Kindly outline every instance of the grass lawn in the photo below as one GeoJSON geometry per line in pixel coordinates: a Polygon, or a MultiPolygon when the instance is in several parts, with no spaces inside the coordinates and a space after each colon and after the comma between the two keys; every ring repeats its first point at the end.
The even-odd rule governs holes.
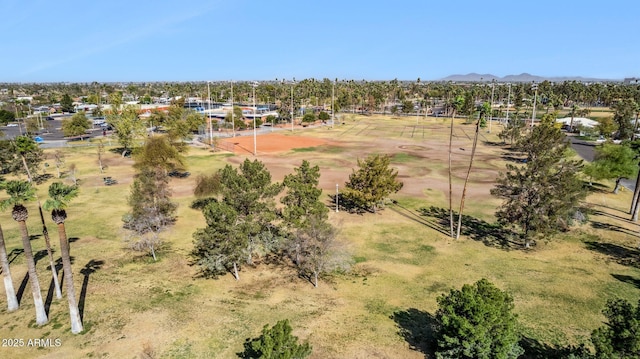
{"type": "MultiPolygon", "coordinates": [[[[591,331],[602,324],[601,310],[608,298],[620,297],[635,302],[640,294],[640,270],[638,266],[638,226],[625,214],[632,195],[626,190],[614,196],[608,183],[594,191],[585,202],[594,209],[587,222],[569,232],[539,243],[532,251],[495,246],[467,222],[462,240],[453,241],[437,218],[421,215],[421,207],[448,208],[447,159],[449,121],[428,118],[350,117],[334,129],[320,128],[299,131],[303,136],[326,140],[325,144],[259,155],[278,182],[305,158],[321,167],[321,187],[325,192],[328,205],[337,183],[342,188],[357,160],[371,153],[389,154],[405,185],[388,207],[373,215],[330,211],[330,221],[339,228],[339,236],[355,262],[351,272],[324,277],[316,289],[289,266],[258,259],[256,267],[243,266],[238,282],[230,274],[216,279],[201,279],[190,258],[193,231],[205,225],[202,215],[189,207],[196,175],[211,173],[229,163],[236,165],[250,154],[213,153],[203,148],[191,148],[187,161],[191,177],[171,179],[175,200],[179,203],[177,223],[163,235],[167,242],[155,263],[147,254],[129,251],[121,225],[133,173],[131,160],[107,151],[105,173],[99,173],[95,147],[65,148],[67,168],[75,163],[82,193],[68,208],[67,233],[72,239],[74,282],[82,306],[85,333],[71,335],[66,300],[50,299],[49,324],[36,328],[29,285],[24,288],[19,311],[7,314],[3,299],[0,303],[0,338],[61,339],[58,347],[0,347],[0,358],[139,358],[143,353],[155,358],[235,358],[246,338],[258,336],[263,326],[288,317],[297,336],[313,344],[313,358],[424,358],[429,351],[423,329],[437,309],[436,297],[484,277],[512,293],[523,332],[534,343],[553,346],[574,343],[589,337],[591,331]],[[104,186],[104,175],[119,180],[117,185],[104,186]]],[[[503,148],[495,145],[500,127],[494,123],[492,134],[483,131],[467,193],[465,213],[481,223],[494,223],[493,213],[500,202],[488,193],[497,175],[504,167],[503,148]]],[[[457,121],[454,130],[454,207],[458,207],[472,140],[473,126],[457,121]]],[[[7,211],[0,218],[9,253],[22,247],[17,226],[7,211]]],[[[19,288],[27,269],[22,254],[11,263],[14,285],[19,288]]],[[[45,298],[51,281],[46,257],[36,263],[45,298]]],[[[32,202],[28,224],[31,235],[41,233],[36,207],[32,202]]],[[[46,215],[54,249],[59,248],[56,228],[46,215]]],[[[34,253],[45,249],[42,237],[33,239],[34,253]]],[[[49,181],[39,186],[40,199],[45,198],[49,181]]],[[[47,171],[55,176],[51,159],[47,171]]]]}

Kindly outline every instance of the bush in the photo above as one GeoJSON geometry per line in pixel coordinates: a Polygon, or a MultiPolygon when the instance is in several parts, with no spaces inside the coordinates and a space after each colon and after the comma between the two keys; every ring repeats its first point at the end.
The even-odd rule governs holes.
{"type": "Polygon", "coordinates": [[[597,358],[611,359],[618,358],[640,358],[640,300],[636,308],[626,300],[618,299],[613,300],[609,300],[603,312],[607,319],[606,325],[593,331],[591,338],[595,348],[597,358]]]}
{"type": "Polygon", "coordinates": [[[437,341],[436,358],[516,358],[524,352],[518,344],[519,338],[516,315],[512,313],[513,307],[513,299],[509,294],[498,289],[486,279],[482,279],[473,285],[464,285],[461,290],[453,290],[447,295],[443,295],[438,298],[439,309],[436,313],[437,329],[436,337],[437,341]]]}
{"type": "Polygon", "coordinates": [[[250,358],[273,359],[302,359],[308,357],[312,351],[312,347],[306,342],[303,344],[298,344],[298,337],[291,335],[292,329],[287,320],[280,320],[272,328],[268,328],[268,324],[264,326],[261,336],[252,340],[247,339],[244,345],[245,351],[237,355],[242,358],[248,359],[250,358]]]}

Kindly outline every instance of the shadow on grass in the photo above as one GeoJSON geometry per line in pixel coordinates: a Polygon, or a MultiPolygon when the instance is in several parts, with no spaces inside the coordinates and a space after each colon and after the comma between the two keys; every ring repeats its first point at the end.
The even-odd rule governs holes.
{"type": "Polygon", "coordinates": [[[424,216],[419,213],[405,207],[401,205],[396,202],[388,207],[386,207],[406,218],[439,232],[447,236],[451,234],[442,227],[439,223],[435,221],[433,217],[424,216]]]}
{"type": "Polygon", "coordinates": [[[130,158],[132,157],[133,149],[126,149],[123,147],[115,147],[117,148],[112,148],[108,150],[110,152],[115,154],[120,155],[120,158],[130,158]],[[124,152],[124,156],[123,154],[124,152]]]}
{"type": "Polygon", "coordinates": [[[91,259],[79,272],[84,276],[78,304],[78,308],[81,320],[84,321],[84,313],[86,297],[89,280],[90,275],[94,273],[98,270],[106,263],[102,260],[95,260],[91,259]]]}
{"type": "Polygon", "coordinates": [[[607,256],[612,260],[622,265],[640,268],[640,251],[637,249],[610,243],[590,241],[584,243],[587,249],[600,253],[607,256]]]}
{"type": "Polygon", "coordinates": [[[596,221],[591,221],[591,226],[596,229],[599,229],[612,231],[616,232],[623,233],[630,236],[639,237],[637,233],[624,227],[612,224],[596,221]]]}
{"type": "Polygon", "coordinates": [[[395,311],[390,317],[395,322],[398,327],[398,333],[409,344],[410,349],[424,353],[426,358],[431,358],[435,357],[436,342],[435,338],[436,328],[436,321],[434,316],[430,313],[413,308],[410,308],[404,311],[395,311]]]}
{"type": "MultiPolygon", "coordinates": [[[[592,209],[590,214],[595,215],[603,216],[622,221],[629,222],[631,221],[630,218],[624,217],[618,215],[605,212],[600,210],[596,210],[592,209]]],[[[617,211],[621,212],[620,210],[612,209],[617,211]]]]}
{"type": "Polygon", "coordinates": [[[46,249],[42,250],[41,250],[35,253],[33,257],[34,257],[34,262],[37,264],[39,260],[43,259],[43,258],[47,257],[47,253],[46,249]]]}
{"type": "Polygon", "coordinates": [[[522,359],[563,359],[572,357],[581,358],[592,357],[590,356],[586,356],[586,354],[590,354],[589,350],[585,347],[581,345],[576,347],[572,346],[560,347],[540,342],[536,339],[524,336],[520,339],[519,344],[524,350],[524,354],[518,357],[522,359]]]}
{"type": "MultiPolygon", "coordinates": [[[[49,316],[50,311],[50,307],[52,302],[55,290],[55,283],[52,275],[51,279],[44,305],[47,316],[49,316]]],[[[59,270],[61,267],[56,264],[55,267],[56,275],[58,275],[60,288],[61,287],[62,289],[62,277],[64,277],[60,275],[59,270]]]]}
{"type": "Polygon", "coordinates": [[[8,258],[9,264],[12,264],[20,255],[24,253],[24,249],[20,248],[15,248],[8,254],[8,258]]]}
{"type": "MultiPolygon", "coordinates": [[[[461,235],[467,236],[476,241],[482,241],[485,245],[505,249],[524,249],[524,244],[512,239],[518,237],[513,231],[504,228],[498,224],[493,224],[477,218],[467,215],[462,215],[462,222],[461,235]]],[[[418,209],[422,216],[434,218],[438,220],[437,224],[445,234],[449,234],[450,222],[449,223],[450,215],[448,209],[431,206],[427,208],[425,207],[418,209]]],[[[458,214],[454,212],[454,229],[457,224],[458,214]]]]}
{"type": "Polygon", "coordinates": [[[589,192],[598,193],[612,193],[612,189],[608,186],[600,183],[595,182],[583,181],[583,187],[587,189],[588,189],[589,192]]]}
{"type": "Polygon", "coordinates": [[[23,297],[26,286],[29,280],[29,273],[27,272],[24,277],[16,293],[18,304],[21,304],[22,297],[23,297]]]}
{"type": "Polygon", "coordinates": [[[635,286],[636,288],[640,289],[640,279],[627,275],[615,274],[611,274],[614,278],[622,282],[631,284],[635,286]]]}

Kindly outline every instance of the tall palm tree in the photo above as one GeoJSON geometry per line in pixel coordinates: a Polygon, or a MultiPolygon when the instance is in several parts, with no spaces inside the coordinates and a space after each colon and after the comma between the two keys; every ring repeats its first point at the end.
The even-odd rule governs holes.
{"type": "Polygon", "coordinates": [[[23,245],[25,257],[28,268],[29,281],[31,285],[36,313],[36,325],[45,325],[48,321],[43,301],[31,245],[26,223],[28,216],[28,211],[24,204],[29,201],[35,199],[35,191],[29,182],[17,180],[7,181],[4,187],[7,193],[10,197],[0,202],[1,209],[5,209],[12,206],[12,218],[19,224],[23,245]]]}
{"type": "MultiPolygon", "coordinates": [[[[47,228],[45,222],[40,201],[34,190],[35,199],[37,200],[39,212],[43,230],[43,235],[45,242],[54,285],[56,296],[57,299],[61,299],[62,295],[57,274],[57,267],[55,266],[47,228]]],[[[33,183],[33,178],[25,157],[38,149],[37,143],[31,138],[27,136],[18,136],[15,141],[15,148],[23,163],[28,178],[28,182],[33,183]]]]}
{"type": "Polygon", "coordinates": [[[466,193],[467,186],[471,171],[475,155],[479,133],[480,125],[480,120],[478,120],[476,124],[476,128],[474,137],[473,142],[470,161],[463,188],[460,205],[460,209],[458,219],[457,230],[455,239],[459,239],[461,231],[461,227],[466,193]]]}
{"type": "Polygon", "coordinates": [[[67,287],[67,296],[68,298],[72,333],[77,334],[83,331],[83,327],[76,300],[70,256],[70,249],[65,227],[65,221],[67,217],[66,209],[69,202],[78,195],[78,188],[75,186],[69,186],[65,185],[61,182],[55,182],[50,185],[48,192],[50,198],[45,201],[43,208],[48,211],[51,210],[52,220],[57,224],[60,243],[62,261],[63,265],[64,280],[67,287]]]}
{"type": "Polygon", "coordinates": [[[6,249],[2,228],[0,226],[0,260],[3,276],[5,290],[7,298],[8,311],[10,312],[18,309],[19,305],[14,288],[8,259],[6,249]]]}

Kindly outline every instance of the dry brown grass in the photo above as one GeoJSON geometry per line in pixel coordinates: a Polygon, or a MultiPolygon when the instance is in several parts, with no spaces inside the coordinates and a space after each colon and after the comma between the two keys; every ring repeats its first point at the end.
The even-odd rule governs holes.
{"type": "MultiPolygon", "coordinates": [[[[640,270],[623,259],[620,254],[631,253],[638,246],[638,225],[627,220],[625,210],[631,193],[611,194],[609,189],[592,194],[587,200],[598,212],[590,216],[590,222],[567,235],[539,245],[532,251],[498,249],[467,238],[454,242],[435,229],[439,225],[418,214],[420,206],[447,206],[446,163],[447,124],[440,119],[407,119],[356,118],[332,130],[322,128],[304,131],[304,136],[321,139],[332,144],[294,151],[263,154],[258,158],[266,164],[278,182],[305,158],[321,167],[321,185],[327,195],[334,193],[336,182],[342,187],[357,159],[372,153],[392,154],[405,186],[395,197],[400,205],[374,214],[330,213],[330,220],[341,228],[340,237],[347,242],[356,262],[351,274],[340,274],[323,279],[317,289],[287,266],[264,263],[242,269],[238,283],[229,275],[214,279],[200,279],[189,258],[193,230],[205,224],[201,215],[189,207],[195,174],[212,172],[228,163],[236,164],[246,158],[193,149],[189,157],[190,178],[171,180],[179,206],[177,223],[165,236],[168,244],[155,264],[148,256],[130,252],[123,243],[120,218],[126,210],[126,198],[132,178],[131,161],[109,153],[107,174],[119,180],[119,185],[104,187],[91,148],[69,149],[67,163],[77,163],[80,173],[82,193],[69,209],[68,235],[78,239],[72,243],[76,289],[79,295],[85,278],[81,270],[90,260],[104,262],[88,278],[84,310],[85,334],[70,335],[65,300],[52,300],[49,324],[37,329],[33,324],[33,307],[28,287],[23,294],[20,310],[11,314],[0,308],[0,338],[60,338],[63,345],[51,348],[0,348],[1,357],[24,358],[139,357],[144,354],[164,358],[234,358],[245,338],[257,336],[263,325],[290,318],[296,336],[310,341],[314,348],[313,358],[424,358],[424,353],[413,349],[398,332],[399,328],[392,315],[412,309],[434,314],[437,295],[485,277],[514,294],[517,311],[528,336],[549,343],[574,342],[589,335],[590,331],[602,323],[601,309],[606,299],[616,296],[635,300],[639,295],[640,270]]],[[[489,194],[493,179],[502,168],[501,148],[493,145],[498,129],[494,123],[494,134],[483,133],[478,148],[478,170],[472,174],[465,213],[491,223],[498,201],[489,194]]],[[[457,123],[454,158],[456,195],[454,202],[458,202],[471,143],[472,126],[457,123]]],[[[16,226],[6,213],[2,222],[10,251],[21,246],[16,226]]],[[[18,287],[26,271],[21,255],[12,264],[14,282],[18,287]]],[[[37,264],[43,289],[50,284],[43,259],[37,264]]],[[[30,229],[35,235],[40,230],[31,205],[30,229]]],[[[35,252],[44,248],[41,238],[33,242],[35,252]]],[[[44,197],[46,184],[39,190],[44,197]]]]}

